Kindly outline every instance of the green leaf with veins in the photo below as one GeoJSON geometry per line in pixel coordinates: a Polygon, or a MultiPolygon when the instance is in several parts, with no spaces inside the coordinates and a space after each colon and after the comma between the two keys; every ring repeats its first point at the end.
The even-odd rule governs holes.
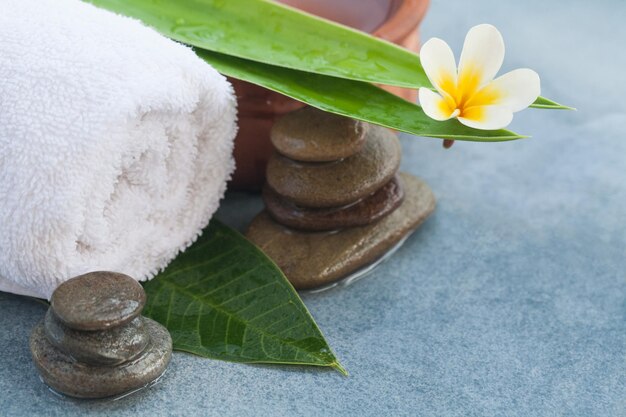
{"type": "Polygon", "coordinates": [[[159,275],[143,285],[148,296],[144,314],[164,325],[172,335],[174,349],[184,351],[211,358],[236,362],[308,365],[332,367],[342,373],[347,374],[338,361],[312,317],[294,289],[276,265],[242,235],[213,219],[203,234],[195,243],[182,253],[159,275]]]}
{"type": "MultiPolygon", "coordinates": [[[[363,32],[305,13],[271,0],[85,0],[103,8],[139,19],[169,38],[200,48],[285,68],[359,81],[412,88],[431,87],[417,54],[363,32]]],[[[554,109],[567,108],[550,100],[539,98],[535,107],[554,109]]]]}
{"type": "Polygon", "coordinates": [[[474,129],[463,125],[457,120],[437,121],[427,117],[420,107],[369,83],[304,72],[270,65],[203,50],[196,49],[197,54],[223,74],[268,88],[326,111],[380,125],[420,136],[471,141],[504,141],[517,139],[525,137],[504,129],[490,131],[474,129]]]}

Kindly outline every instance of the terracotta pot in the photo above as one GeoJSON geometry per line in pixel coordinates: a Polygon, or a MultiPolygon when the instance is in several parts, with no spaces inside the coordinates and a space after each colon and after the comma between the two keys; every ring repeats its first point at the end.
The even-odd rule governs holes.
{"type": "MultiPolygon", "coordinates": [[[[265,180],[265,167],[272,148],[269,138],[270,129],[275,119],[288,112],[301,108],[304,104],[277,93],[249,83],[234,79],[230,79],[237,95],[239,110],[239,131],[235,141],[235,148],[234,152],[237,168],[230,185],[230,189],[249,190],[258,190],[265,180]]],[[[376,36],[395,43],[417,52],[419,48],[418,28],[428,8],[429,0],[281,0],[282,2],[329,19],[372,33],[376,36]]],[[[416,101],[416,91],[395,87],[383,86],[389,91],[410,101],[416,101]]]]}

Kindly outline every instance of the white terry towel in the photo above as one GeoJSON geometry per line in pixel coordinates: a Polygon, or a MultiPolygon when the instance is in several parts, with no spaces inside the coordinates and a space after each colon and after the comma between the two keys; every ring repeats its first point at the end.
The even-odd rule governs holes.
{"type": "Polygon", "coordinates": [[[235,164],[231,156],[236,127],[236,104],[230,83],[186,47],[165,38],[135,20],[118,16],[77,0],[0,0],[0,290],[48,298],[59,283],[73,276],[93,270],[119,271],[140,279],[150,278],[195,240],[216,209],[235,164]]]}

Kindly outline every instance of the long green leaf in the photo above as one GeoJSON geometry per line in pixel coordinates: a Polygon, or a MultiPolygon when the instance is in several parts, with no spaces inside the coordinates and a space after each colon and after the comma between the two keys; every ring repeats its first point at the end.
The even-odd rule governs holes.
{"type": "Polygon", "coordinates": [[[205,49],[283,67],[331,75],[338,77],[408,87],[417,87],[429,84],[418,57],[409,51],[388,42],[375,38],[364,33],[305,13],[276,2],[263,0],[87,0],[92,3],[116,12],[137,18],[172,39],[205,49]]]}
{"type": "MultiPolygon", "coordinates": [[[[419,56],[394,44],[342,25],[317,17],[269,0],[85,0],[104,8],[139,19],[168,37],[200,48],[277,66],[354,80],[411,88],[430,87],[430,83],[421,65],[419,56]]],[[[564,107],[550,100],[540,98],[534,107],[559,109],[564,107]]]]}
{"type": "Polygon", "coordinates": [[[238,233],[217,221],[213,220],[198,241],[181,254],[159,275],[144,285],[148,298],[144,313],[167,327],[172,336],[174,348],[211,358],[237,362],[290,364],[324,366],[332,367],[345,374],[344,370],[334,355],[313,319],[293,288],[276,265],[257,248],[238,233]]]}
{"type": "Polygon", "coordinates": [[[424,114],[420,107],[368,83],[337,78],[278,67],[208,51],[196,49],[196,53],[223,74],[259,85],[332,113],[343,115],[420,136],[471,141],[504,141],[517,139],[525,137],[507,130],[497,130],[489,131],[473,129],[463,125],[456,120],[450,120],[443,122],[435,121],[424,114]]]}
{"type": "Polygon", "coordinates": [[[553,101],[543,97],[539,97],[530,107],[542,109],[546,109],[567,110],[576,110],[575,108],[557,103],[553,101]]]}

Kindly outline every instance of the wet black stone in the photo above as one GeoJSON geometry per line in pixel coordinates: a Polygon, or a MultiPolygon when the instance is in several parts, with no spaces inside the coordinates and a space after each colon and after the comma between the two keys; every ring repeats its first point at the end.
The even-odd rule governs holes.
{"type": "Polygon", "coordinates": [[[31,336],[30,347],[33,359],[45,383],[57,391],[73,397],[86,398],[102,398],[118,395],[138,389],[152,382],[164,372],[171,358],[172,346],[172,341],[168,332],[164,327],[150,319],[144,318],[146,329],[150,339],[150,343],[138,358],[116,366],[103,366],[91,365],[79,362],[53,345],[46,336],[43,321],[36,326],[31,336]]]}
{"type": "Polygon", "coordinates": [[[78,361],[95,365],[116,365],[137,357],[147,346],[150,339],[144,325],[144,318],[140,316],[130,322],[108,330],[98,331],[81,331],[72,329],[66,326],[58,320],[53,312],[49,308],[44,321],[45,334],[49,341],[60,350],[78,361]]]}
{"type": "Polygon", "coordinates": [[[276,153],[269,159],[266,173],[268,186],[283,198],[301,207],[316,208],[338,207],[354,203],[370,195],[385,185],[393,178],[399,167],[401,159],[401,146],[396,134],[385,128],[378,126],[370,126],[365,136],[365,143],[363,149],[349,158],[339,161],[320,163],[294,161],[276,153]]]}
{"type": "Polygon", "coordinates": [[[272,127],[271,134],[272,144],[281,154],[293,160],[311,162],[327,162],[349,157],[360,151],[365,143],[365,134],[369,127],[367,123],[325,112],[312,107],[306,107],[286,114],[276,121],[272,127]]]}
{"type": "Polygon", "coordinates": [[[300,207],[283,199],[270,188],[266,186],[263,191],[263,200],[269,213],[275,221],[285,226],[300,230],[315,231],[326,231],[367,225],[377,221],[393,212],[402,202],[404,194],[398,180],[395,176],[391,181],[369,196],[358,202],[347,206],[326,208],[308,208],[300,207]]]}
{"type": "Polygon", "coordinates": [[[118,326],[131,321],[140,314],[145,304],[146,298],[144,290],[138,282],[129,276],[120,273],[99,271],[86,274],[73,278],[63,283],[56,289],[51,298],[51,306],[58,319],[68,327],[78,330],[102,330],[118,326]]]}
{"type": "Polygon", "coordinates": [[[144,290],[134,279],[125,275],[111,272],[94,272],[70,279],[56,289],[51,298],[51,306],[42,322],[37,325],[31,334],[30,347],[33,360],[43,379],[50,387],[66,395],[83,398],[100,398],[114,396],[133,391],[149,384],[164,372],[170,360],[172,351],[172,341],[167,329],[153,320],[140,316],[146,297],[144,290]]]}

